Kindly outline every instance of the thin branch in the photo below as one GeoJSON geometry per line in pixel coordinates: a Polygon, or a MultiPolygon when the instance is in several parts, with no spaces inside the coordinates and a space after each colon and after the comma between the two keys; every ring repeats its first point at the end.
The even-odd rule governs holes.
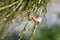
{"type": "Polygon", "coordinates": [[[33,29],[30,39],[31,40],[33,40],[34,34],[35,33],[38,26],[37,23],[33,29]]]}
{"type": "Polygon", "coordinates": [[[17,7],[8,15],[5,17],[8,17],[13,14],[20,5],[22,3],[19,3],[17,7]]]}
{"type": "Polygon", "coordinates": [[[9,5],[2,7],[0,7],[0,11],[11,7],[19,2],[20,1],[17,1],[9,5]]]}

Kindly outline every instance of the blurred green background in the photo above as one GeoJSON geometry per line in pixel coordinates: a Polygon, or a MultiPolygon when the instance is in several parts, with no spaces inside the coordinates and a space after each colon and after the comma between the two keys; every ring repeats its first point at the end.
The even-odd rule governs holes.
{"type": "Polygon", "coordinates": [[[28,17],[32,16],[36,18],[43,16],[46,12],[46,6],[49,1],[47,0],[0,0],[0,40],[60,40],[60,27],[56,25],[53,27],[49,29],[48,29],[46,25],[44,24],[41,26],[41,24],[35,24],[34,22],[30,21],[28,21],[28,17]],[[43,29],[42,27],[43,25],[44,27],[43,29]],[[56,26],[58,27],[55,27],[56,26]]]}

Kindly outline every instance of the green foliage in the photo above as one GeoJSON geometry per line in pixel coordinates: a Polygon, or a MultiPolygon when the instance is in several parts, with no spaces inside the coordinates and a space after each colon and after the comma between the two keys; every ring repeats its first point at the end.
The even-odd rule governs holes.
{"type": "MultiPolygon", "coordinates": [[[[1,34],[0,39],[3,40],[10,40],[8,39],[13,40],[19,40],[17,39],[26,40],[30,40],[34,39],[32,40],[43,40],[47,39],[52,40],[51,37],[51,35],[53,39],[53,35],[51,31],[47,29],[42,29],[42,32],[39,25],[34,23],[27,20],[29,16],[39,17],[43,15],[43,11],[42,13],[43,9],[45,12],[46,8],[47,0],[11,0],[13,1],[9,0],[5,0],[2,2],[0,2],[0,36],[1,34]],[[35,31],[35,32],[34,33],[34,31],[35,31]],[[16,33],[17,33],[17,34],[16,35],[16,33]],[[48,38],[48,36],[49,36],[49,37],[48,38]],[[47,37],[47,38],[46,39],[46,37],[47,37]],[[10,39],[11,38],[13,39],[10,39]],[[32,39],[31,39],[31,38],[32,38],[32,39]]],[[[58,38],[59,40],[59,36],[57,36],[58,38]]]]}

